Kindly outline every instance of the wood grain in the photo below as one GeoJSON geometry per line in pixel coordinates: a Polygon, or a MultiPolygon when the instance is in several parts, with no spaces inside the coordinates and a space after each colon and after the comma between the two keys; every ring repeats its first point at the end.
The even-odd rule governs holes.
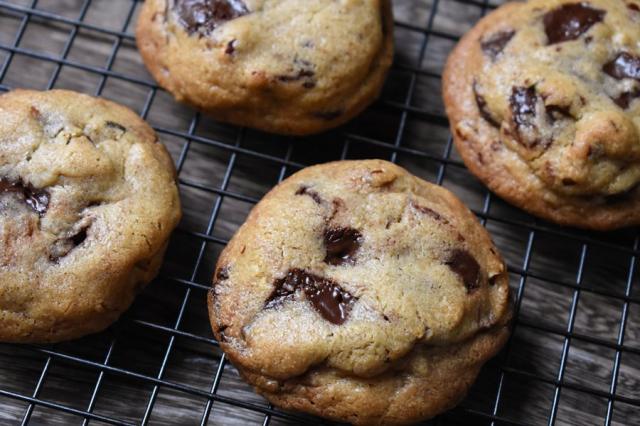
{"type": "MultiPolygon", "coordinates": [[[[499,386],[501,398],[496,410],[498,417],[522,424],[537,425],[548,424],[563,354],[565,360],[556,420],[557,425],[595,425],[604,424],[615,359],[620,359],[616,394],[629,400],[615,402],[612,425],[631,425],[640,423],[640,296],[637,284],[630,303],[625,304],[626,283],[637,281],[633,256],[638,235],[636,230],[599,234],[563,229],[538,221],[489,195],[484,187],[464,169],[456,152],[450,152],[448,127],[440,95],[440,71],[455,41],[482,15],[481,7],[452,0],[395,0],[397,61],[380,101],[344,128],[301,141],[223,125],[203,116],[194,121],[194,111],[176,103],[164,91],[155,93],[131,38],[122,40],[110,68],[116,74],[106,79],[101,95],[142,112],[146,103],[152,98],[147,117],[177,161],[187,153],[179,169],[185,217],[174,237],[161,275],[139,298],[128,313],[107,332],[47,348],[0,344],[0,420],[0,424],[20,424],[30,403],[6,394],[21,395],[87,412],[93,392],[97,393],[90,412],[125,422],[141,424],[153,395],[154,403],[146,418],[152,425],[200,425],[217,371],[222,371],[216,392],[226,401],[214,401],[207,423],[213,425],[263,424],[263,413],[226,403],[233,400],[266,408],[267,403],[244,384],[230,364],[220,369],[221,354],[213,342],[207,319],[204,299],[216,257],[258,199],[281,178],[297,170],[298,166],[338,159],[376,157],[393,159],[414,173],[453,190],[475,211],[489,213],[485,224],[510,265],[513,290],[521,294],[520,310],[510,347],[484,368],[478,381],[460,407],[430,422],[435,425],[489,425],[490,419],[473,413],[492,414],[499,386]],[[628,312],[623,350],[616,352],[623,310],[628,312]],[[38,395],[33,393],[46,365],[38,395]],[[156,377],[167,382],[155,390],[156,377]],[[191,127],[195,140],[184,138],[191,127]],[[575,334],[566,340],[568,329],[575,334]]],[[[1,5],[29,5],[31,0],[0,2],[0,63],[8,65],[0,83],[5,88],[47,88],[54,73],[60,73],[52,86],[95,94],[102,83],[101,70],[108,66],[117,37],[80,27],[62,65],[58,68],[73,26],[32,15],[14,56],[10,53],[24,15],[1,5]],[[39,59],[27,56],[28,51],[43,56],[39,59]]],[[[93,0],[82,22],[113,31],[132,31],[125,23],[129,9],[134,6],[133,22],[140,5],[126,0],[93,0]]],[[[83,417],[39,404],[33,407],[30,424],[82,424],[83,417]]],[[[37,9],[76,20],[83,4],[82,0],[39,0],[37,9]]],[[[287,421],[273,416],[270,425],[318,423],[317,419],[287,421]]]]}

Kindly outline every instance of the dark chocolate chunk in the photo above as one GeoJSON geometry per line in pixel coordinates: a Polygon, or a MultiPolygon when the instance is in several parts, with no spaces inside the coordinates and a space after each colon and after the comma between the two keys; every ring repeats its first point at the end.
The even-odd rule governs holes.
{"type": "Polygon", "coordinates": [[[225,50],[225,54],[229,55],[233,55],[235,52],[235,47],[237,43],[237,39],[233,39],[228,42],[226,47],[225,50]]]}
{"type": "Polygon", "coordinates": [[[283,75],[279,75],[276,77],[279,81],[284,82],[293,82],[301,80],[306,77],[312,77],[315,75],[314,71],[310,70],[298,70],[296,73],[292,74],[283,75]]]}
{"type": "Polygon", "coordinates": [[[477,85],[474,81],[473,88],[476,103],[481,116],[485,120],[494,127],[500,128],[500,123],[492,115],[490,111],[487,106],[487,103],[484,97],[479,94],[477,89],[477,85]]]}
{"type": "Polygon", "coordinates": [[[75,247],[76,245],[76,247],[80,245],[86,240],[88,227],[84,227],[86,228],[83,228],[74,235],[70,237],[70,240],[75,247]]]}
{"type": "Polygon", "coordinates": [[[634,3],[628,3],[627,5],[628,9],[629,9],[636,12],[640,12],[640,6],[634,3]]]}
{"type": "Polygon", "coordinates": [[[493,60],[495,60],[498,56],[504,49],[509,42],[513,37],[515,35],[515,31],[511,30],[503,30],[495,33],[484,39],[480,42],[483,52],[493,60]]]}
{"type": "Polygon", "coordinates": [[[628,78],[640,80],[640,56],[633,55],[627,52],[621,52],[614,59],[603,66],[603,71],[610,76],[619,80],[628,78]]]}
{"type": "Polygon", "coordinates": [[[628,92],[623,92],[616,97],[612,99],[615,103],[623,109],[627,109],[633,100],[640,98],[640,89],[636,89],[636,90],[628,92]]]}
{"type": "Polygon", "coordinates": [[[288,83],[302,81],[302,86],[309,89],[310,89],[316,86],[314,66],[311,62],[296,57],[293,61],[293,69],[290,74],[285,74],[274,76],[277,80],[284,83],[288,83]]]}
{"type": "Polygon", "coordinates": [[[412,202],[411,206],[421,213],[427,215],[440,222],[445,224],[449,224],[449,221],[445,218],[439,213],[432,209],[424,206],[418,205],[412,202]]]}
{"type": "Polygon", "coordinates": [[[332,280],[313,274],[301,269],[291,269],[284,278],[276,280],[274,284],[275,288],[265,304],[265,308],[272,308],[277,306],[287,300],[293,299],[298,291],[302,291],[314,308],[323,318],[332,323],[339,325],[343,323],[347,320],[353,305],[357,299],[348,292],[344,290],[336,283],[332,280]]]}
{"type": "Polygon", "coordinates": [[[5,179],[0,179],[0,194],[5,193],[12,193],[23,199],[26,205],[27,205],[42,218],[45,215],[50,201],[50,195],[46,190],[34,188],[32,185],[26,185],[21,181],[11,182],[5,179]]]}
{"type": "Polygon", "coordinates": [[[534,86],[528,88],[522,87],[513,87],[510,99],[510,105],[514,121],[517,129],[523,126],[532,126],[536,113],[536,105],[538,97],[534,86]]]}
{"type": "Polygon", "coordinates": [[[476,260],[467,250],[457,249],[451,252],[446,262],[446,263],[452,271],[456,273],[462,280],[469,293],[480,287],[481,282],[480,267],[476,260]]]}
{"type": "Polygon", "coordinates": [[[544,16],[543,21],[549,45],[577,39],[594,25],[602,21],[606,15],[606,11],[592,8],[585,2],[579,3],[568,3],[548,12],[544,16]]]}
{"type": "Polygon", "coordinates": [[[322,204],[322,200],[318,193],[315,191],[306,186],[301,186],[295,193],[295,195],[306,195],[312,198],[314,202],[318,204],[322,204]]]}
{"type": "Polygon", "coordinates": [[[105,124],[107,127],[116,129],[123,132],[126,132],[126,128],[122,125],[118,123],[111,121],[106,121],[105,124]]]}
{"type": "Polygon", "coordinates": [[[339,228],[335,229],[327,229],[324,234],[324,242],[326,250],[326,256],[323,262],[333,265],[340,265],[346,263],[354,263],[355,259],[354,256],[361,245],[362,239],[362,234],[358,231],[352,228],[339,228]]]}
{"type": "Polygon", "coordinates": [[[250,13],[248,8],[242,0],[176,0],[174,4],[174,9],[178,16],[180,23],[189,34],[199,33],[205,35],[207,35],[217,27],[229,21],[250,13]]]}

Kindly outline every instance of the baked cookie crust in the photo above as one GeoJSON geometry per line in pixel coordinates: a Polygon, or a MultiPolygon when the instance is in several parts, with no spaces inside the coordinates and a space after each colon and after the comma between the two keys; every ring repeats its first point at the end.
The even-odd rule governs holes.
{"type": "Polygon", "coordinates": [[[113,102],[63,90],[46,91],[16,90],[0,96],[0,276],[0,341],[45,343],[71,339],[102,330],[115,321],[132,302],[135,296],[157,273],[170,235],[181,215],[175,172],[171,158],[150,127],[132,111],[113,102]]]}
{"type": "Polygon", "coordinates": [[[260,393],[280,407],[301,410],[335,420],[367,425],[408,423],[426,419],[454,406],[463,398],[484,362],[497,353],[508,337],[511,314],[507,269],[488,235],[471,212],[450,191],[423,181],[394,164],[380,160],[335,162],[306,168],[279,184],[256,206],[219,258],[209,304],[211,324],[221,347],[243,376],[260,393]]]}
{"type": "Polygon", "coordinates": [[[443,77],[443,93],[455,144],[467,167],[494,192],[507,201],[535,215],[559,224],[599,230],[606,230],[640,224],[640,50],[636,41],[640,39],[640,2],[633,0],[604,1],[531,0],[527,2],[505,4],[481,20],[459,43],[448,60],[443,77]]]}
{"type": "Polygon", "coordinates": [[[322,131],[343,124],[359,113],[377,97],[393,59],[393,19],[390,0],[317,0],[312,2],[303,0],[146,0],[137,23],[137,44],[145,64],[155,79],[179,101],[188,103],[222,121],[281,134],[305,135],[322,131]]]}

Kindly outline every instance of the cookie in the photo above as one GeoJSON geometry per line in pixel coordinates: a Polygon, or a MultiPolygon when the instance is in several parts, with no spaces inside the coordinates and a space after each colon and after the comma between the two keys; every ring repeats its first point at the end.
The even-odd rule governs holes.
{"type": "Polygon", "coordinates": [[[464,396],[485,361],[496,354],[507,338],[510,315],[508,276],[504,264],[486,232],[473,215],[451,192],[415,177],[394,164],[379,160],[337,162],[306,168],[281,183],[258,204],[220,256],[216,268],[214,285],[209,295],[209,310],[213,331],[222,348],[245,379],[270,401],[281,408],[301,410],[334,420],[368,425],[408,423],[431,417],[457,404],[464,396]]]}
{"type": "Polygon", "coordinates": [[[176,98],[208,113],[219,120],[276,133],[300,135],[315,133],[343,124],[359,113],[377,97],[393,58],[393,21],[390,0],[146,0],[139,16],[136,33],[138,47],[145,64],[157,82],[176,98]]]}
{"type": "Polygon", "coordinates": [[[600,230],[605,230],[640,224],[640,45],[640,0],[592,0],[579,2],[562,0],[532,0],[524,3],[510,3],[502,6],[481,20],[459,43],[449,58],[443,77],[444,99],[456,146],[469,169],[493,191],[509,202],[537,216],[560,224],[600,230]]]}
{"type": "Polygon", "coordinates": [[[151,128],[132,111],[115,103],[68,91],[58,90],[45,92],[17,90],[0,96],[0,318],[0,342],[54,342],[75,338],[104,329],[129,307],[138,291],[157,274],[171,232],[180,218],[180,207],[173,163],[151,128]]]}

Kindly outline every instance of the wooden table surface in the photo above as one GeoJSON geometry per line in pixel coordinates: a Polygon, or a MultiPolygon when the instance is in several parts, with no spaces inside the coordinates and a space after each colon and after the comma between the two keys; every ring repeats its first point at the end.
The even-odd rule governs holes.
{"type": "MultiPolygon", "coordinates": [[[[530,217],[493,196],[464,168],[450,141],[440,93],[440,74],[447,55],[457,40],[484,13],[483,0],[395,0],[397,57],[381,99],[355,121],[340,129],[300,141],[220,124],[174,102],[166,92],[157,90],[141,63],[131,32],[141,3],[124,0],[39,0],[33,13],[25,15],[34,0],[0,1],[0,88],[64,88],[99,95],[127,105],[142,114],[157,130],[179,166],[184,218],[173,238],[161,275],[142,293],[128,313],[108,331],[73,342],[41,347],[0,344],[0,424],[81,424],[88,418],[92,425],[114,420],[128,424],[179,425],[205,424],[228,425],[264,424],[267,403],[239,379],[234,367],[222,361],[208,324],[204,300],[217,256],[256,201],[281,179],[305,165],[338,159],[376,157],[390,159],[429,181],[441,183],[459,196],[483,219],[510,267],[512,288],[519,295],[518,314],[513,337],[501,355],[486,365],[467,399],[456,409],[428,423],[436,425],[464,425],[505,424],[544,425],[553,419],[557,425],[602,425],[608,420],[615,425],[640,425],[640,297],[635,268],[639,242],[637,229],[608,233],[590,233],[557,227],[530,217]]],[[[272,424],[317,424],[320,420],[307,417],[283,418],[278,412],[266,419],[272,424]]]]}

